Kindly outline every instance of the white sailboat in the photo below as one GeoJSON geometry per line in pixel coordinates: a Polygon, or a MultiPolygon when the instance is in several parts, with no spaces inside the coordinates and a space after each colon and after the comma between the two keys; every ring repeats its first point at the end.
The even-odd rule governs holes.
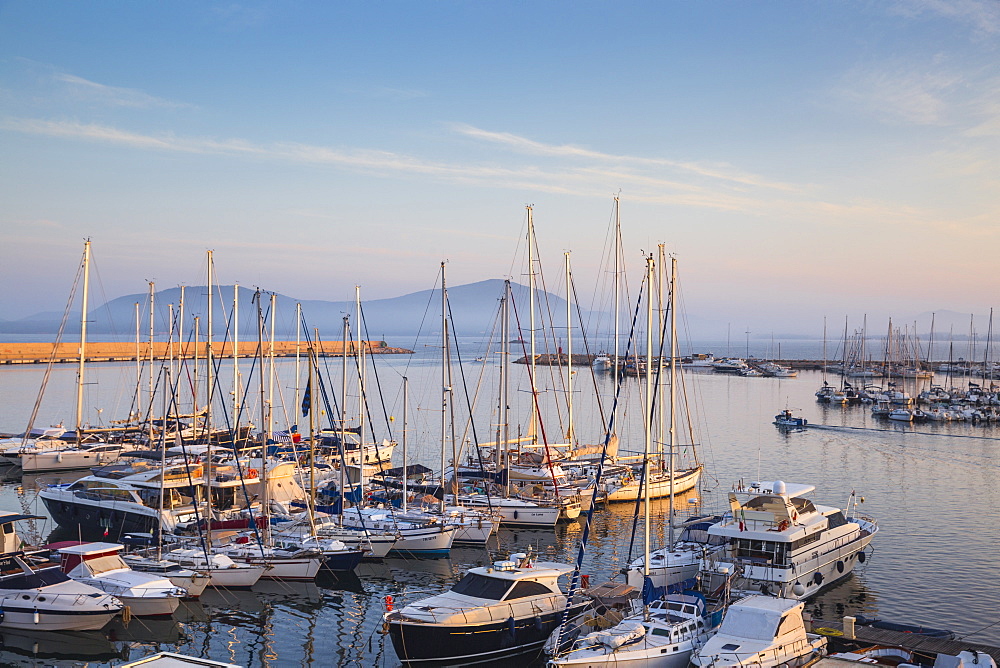
{"type": "MultiPolygon", "coordinates": [[[[703,597],[690,595],[674,595],[663,598],[654,597],[652,588],[647,584],[643,589],[642,607],[609,629],[594,631],[576,639],[570,648],[549,661],[550,668],[576,667],[590,668],[627,666],[637,668],[686,668],[692,653],[712,634],[713,620],[719,618],[708,613],[703,597]]],[[[644,434],[644,458],[647,470],[652,451],[653,416],[652,385],[652,374],[646,374],[646,384],[644,434]]],[[[652,339],[652,281],[654,260],[651,255],[647,259],[647,362],[651,359],[652,339]]],[[[650,496],[644,493],[644,548],[643,575],[647,582],[650,575],[650,496]]],[[[672,355],[677,354],[672,345],[672,355]]]]}

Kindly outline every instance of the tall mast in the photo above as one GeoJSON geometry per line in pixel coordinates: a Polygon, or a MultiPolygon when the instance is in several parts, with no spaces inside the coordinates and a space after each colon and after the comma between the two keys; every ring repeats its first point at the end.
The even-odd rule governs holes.
{"type": "MultiPolygon", "coordinates": [[[[268,351],[269,362],[268,385],[268,407],[267,440],[271,440],[273,433],[273,426],[274,386],[276,373],[275,364],[275,351],[274,347],[276,302],[276,294],[271,292],[270,301],[270,333],[268,351]]],[[[265,446],[264,456],[266,460],[267,455],[265,446]]]]}
{"type": "MultiPolygon", "coordinates": [[[[355,286],[356,297],[355,301],[357,340],[356,361],[357,359],[359,387],[359,430],[358,434],[359,464],[363,464],[364,435],[365,431],[365,360],[363,340],[360,292],[360,285],[355,286]]],[[[362,482],[364,476],[362,467],[359,476],[362,482]]]]}
{"type": "Polygon", "coordinates": [[[235,433],[239,435],[239,426],[238,422],[240,401],[240,392],[239,351],[238,347],[239,339],[239,319],[238,315],[239,305],[239,285],[234,283],[233,320],[233,380],[233,428],[235,433]]]}
{"type": "MultiPolygon", "coordinates": [[[[316,500],[315,459],[315,439],[316,429],[315,418],[316,414],[310,396],[309,417],[309,453],[310,481],[309,508],[309,518],[312,532],[315,536],[315,510],[316,500]]],[[[311,345],[307,350],[308,376],[308,386],[312,387],[315,375],[315,363],[314,350],[311,345]]],[[[298,376],[296,376],[296,387],[298,382],[298,376]]],[[[296,403],[297,408],[300,404],[296,403]]]]}
{"type": "MultiPolygon", "coordinates": [[[[648,578],[649,574],[650,548],[650,527],[651,515],[649,490],[650,462],[652,431],[651,417],[652,411],[652,351],[653,343],[652,332],[653,328],[652,299],[653,258],[651,254],[646,258],[647,323],[646,332],[646,387],[644,417],[643,421],[644,431],[643,486],[644,500],[644,558],[643,562],[644,578],[648,578]]],[[[649,607],[644,602],[644,613],[647,621],[649,617],[649,607]]]]}
{"type": "Polygon", "coordinates": [[[261,295],[259,289],[256,294],[258,318],[257,336],[258,340],[258,351],[260,368],[258,388],[261,415],[260,413],[261,426],[258,431],[260,448],[261,464],[259,474],[260,496],[260,514],[267,519],[262,530],[264,544],[270,544],[269,518],[270,512],[270,501],[268,492],[267,473],[267,452],[266,454],[268,432],[266,427],[269,423],[269,407],[266,402],[265,389],[265,374],[263,362],[264,350],[263,346],[264,332],[264,326],[263,311],[260,299],[261,295]]]}
{"type": "MultiPolygon", "coordinates": [[[[442,348],[442,369],[441,374],[442,396],[441,429],[441,451],[440,455],[441,477],[441,487],[442,493],[440,505],[440,510],[444,514],[445,506],[445,489],[446,485],[445,474],[447,434],[447,416],[450,390],[448,368],[448,350],[447,293],[445,269],[445,263],[441,261],[441,302],[442,318],[441,322],[442,348]]],[[[454,461],[453,465],[457,470],[458,462],[454,461]]]]}
{"type": "Polygon", "coordinates": [[[205,431],[208,445],[207,456],[211,459],[212,453],[211,447],[212,433],[212,407],[214,391],[214,362],[213,339],[213,251],[207,250],[207,303],[206,314],[207,318],[206,337],[206,404],[205,431]]]}
{"type": "MultiPolygon", "coordinates": [[[[657,260],[659,264],[656,271],[658,308],[657,317],[657,330],[659,338],[657,349],[662,352],[663,348],[664,322],[664,292],[669,289],[666,285],[666,264],[665,245],[661,243],[658,247],[658,253],[657,260]]],[[[657,361],[657,370],[656,377],[658,384],[656,393],[658,398],[656,409],[658,420],[658,426],[656,434],[657,445],[656,449],[662,471],[664,436],[666,431],[664,423],[666,418],[663,408],[662,387],[664,381],[661,370],[663,362],[662,358],[657,361]]],[[[647,372],[652,372],[651,368],[647,372]]]]}
{"type": "Polygon", "coordinates": [[[147,404],[149,412],[148,418],[148,437],[150,442],[152,442],[153,436],[152,411],[152,406],[154,390],[153,365],[154,355],[153,349],[154,337],[154,319],[155,311],[154,307],[155,297],[155,283],[150,280],[149,285],[149,350],[148,359],[149,363],[148,374],[148,400],[147,404]]]}
{"type": "Polygon", "coordinates": [[[498,429],[498,448],[502,447],[503,459],[500,463],[503,467],[505,485],[504,496],[508,497],[510,492],[509,467],[509,439],[510,435],[509,422],[509,371],[510,349],[510,328],[509,317],[511,288],[509,278],[505,283],[504,297],[502,304],[502,342],[501,346],[502,354],[500,399],[501,403],[500,410],[500,425],[498,429]]]}
{"type": "Polygon", "coordinates": [[[533,445],[537,443],[536,425],[537,413],[536,362],[535,333],[535,288],[534,265],[534,233],[532,207],[526,206],[528,218],[528,239],[527,243],[529,284],[529,304],[530,374],[530,379],[532,399],[530,429],[533,445]]]}
{"type": "MultiPolygon", "coordinates": [[[[342,351],[342,385],[341,408],[341,425],[339,450],[340,457],[337,463],[340,473],[338,482],[340,494],[340,525],[343,526],[343,515],[345,500],[345,471],[346,459],[344,455],[346,440],[346,417],[348,358],[349,330],[349,316],[345,314],[343,318],[342,351]]],[[[311,395],[317,388],[310,388],[310,406],[312,403],[311,395]]]]}
{"type": "Polygon", "coordinates": [[[679,362],[677,347],[676,309],[677,287],[676,268],[677,262],[675,257],[671,257],[671,274],[669,290],[670,328],[670,361],[669,384],[670,395],[669,422],[669,500],[668,545],[672,547],[674,543],[674,527],[673,523],[674,511],[674,486],[676,427],[676,395],[677,366],[679,362]]]}
{"type": "Polygon", "coordinates": [[[613,387],[617,391],[619,369],[620,369],[618,352],[619,348],[620,288],[620,271],[619,262],[621,251],[620,214],[620,201],[617,194],[614,199],[615,203],[614,259],[614,329],[613,352],[613,387]]]}
{"type": "MultiPolygon", "coordinates": [[[[185,294],[185,286],[181,284],[178,306],[178,326],[177,328],[179,340],[182,343],[185,335],[184,324],[185,294]]],[[[178,370],[177,377],[180,378],[180,369],[184,364],[180,361],[184,359],[187,349],[187,345],[180,345],[180,350],[181,354],[178,357],[178,370]]],[[[175,396],[173,399],[174,406],[178,408],[178,401],[179,397],[175,396]]],[[[192,410],[192,414],[197,411],[192,410]]]]}
{"type": "Polygon", "coordinates": [[[404,376],[403,381],[402,431],[402,457],[403,461],[402,492],[402,512],[407,513],[407,503],[408,489],[407,491],[408,478],[406,469],[407,465],[407,440],[408,418],[408,377],[404,376]]]}
{"type": "Polygon", "coordinates": [[[572,334],[573,326],[571,304],[572,291],[571,286],[570,252],[564,252],[565,264],[566,298],[567,348],[567,358],[566,362],[567,378],[566,382],[568,411],[567,441],[573,448],[575,440],[573,408],[572,380],[573,374],[572,367],[573,363],[572,356],[572,334]]]}
{"type": "MultiPolygon", "coordinates": [[[[295,366],[295,397],[294,406],[300,406],[299,391],[300,367],[301,330],[301,303],[296,303],[296,343],[295,366]]],[[[309,358],[309,364],[312,365],[312,351],[307,351],[309,358]]],[[[310,369],[310,379],[312,372],[310,369]]]]}
{"type": "Polygon", "coordinates": [[[83,409],[83,395],[86,347],[89,288],[90,240],[86,239],[85,244],[83,261],[84,269],[84,284],[81,311],[81,334],[79,348],[76,419],[76,440],[78,445],[82,441],[83,409]]]}
{"type": "Polygon", "coordinates": [[[142,379],[142,360],[140,338],[141,325],[140,304],[137,300],[134,305],[135,315],[135,341],[136,378],[135,394],[136,409],[141,417],[141,409],[140,390],[142,379]]]}

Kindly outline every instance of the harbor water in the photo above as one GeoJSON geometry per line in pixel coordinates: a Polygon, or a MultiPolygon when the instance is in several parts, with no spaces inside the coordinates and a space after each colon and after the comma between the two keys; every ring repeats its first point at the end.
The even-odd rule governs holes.
{"type": "MultiPolygon", "coordinates": [[[[725,509],[727,492],[736,481],[774,480],[815,485],[814,502],[845,508],[852,491],[865,499],[860,511],[879,520],[871,557],[850,576],[807,602],[814,617],[831,620],[855,613],[952,630],[973,642],[1000,644],[1000,579],[995,578],[1000,530],[995,514],[1000,502],[1000,425],[962,422],[892,423],[872,417],[869,407],[818,404],[813,394],[825,379],[839,385],[839,377],[809,370],[787,379],[747,377],[687,371],[682,389],[691,415],[693,443],[687,433],[687,409],[678,441],[686,456],[695,450],[706,468],[700,492],[676,500],[676,518],[725,509]],[[772,423],[775,413],[787,408],[824,428],[782,433],[772,423]]],[[[0,665],[113,665],[158,651],[174,651],[247,666],[400,665],[381,627],[387,595],[398,606],[447,588],[469,568],[514,552],[531,550],[545,560],[573,562],[583,528],[582,518],[551,531],[502,529],[486,548],[455,548],[447,559],[390,559],[361,565],[354,574],[329,575],[309,584],[262,582],[248,592],[207,592],[199,601],[186,603],[170,620],[115,622],[102,633],[48,634],[1,632],[0,665]]],[[[413,356],[385,356],[367,372],[367,404],[376,436],[401,438],[403,376],[409,380],[408,462],[440,467],[442,400],[460,417],[471,410],[476,417],[475,431],[456,417],[455,432],[458,443],[486,442],[494,437],[497,361],[471,362],[485,352],[470,344],[450,379],[442,375],[439,347],[431,340],[417,342],[413,356]]],[[[614,576],[641,548],[630,548],[636,507],[626,503],[595,511],[584,569],[592,584],[614,576]]],[[[128,416],[137,384],[143,397],[148,371],[126,364],[95,364],[87,367],[84,420],[97,425],[128,416]]],[[[577,369],[572,382],[575,428],[580,442],[600,442],[615,392],[610,373],[591,377],[589,369],[577,369]]],[[[42,365],[0,369],[0,432],[23,432],[46,372],[42,365]]],[[[67,365],[53,369],[34,426],[74,422],[77,370],[67,365]]],[[[76,473],[24,476],[8,472],[0,490],[0,509],[46,514],[35,493],[41,485],[84,475],[76,473]]],[[[643,450],[641,389],[646,379],[625,378],[616,418],[623,451],[643,450]]],[[[277,362],[275,425],[280,430],[301,419],[294,360],[277,362]]],[[[350,416],[361,404],[351,368],[349,396],[340,399],[341,360],[330,357],[319,362],[328,394],[322,419],[342,400],[350,416]]],[[[512,365],[510,431],[526,433],[531,404],[526,365],[512,365]]],[[[537,369],[538,402],[549,406],[562,402],[567,383],[558,366],[537,369]]],[[[547,440],[561,443],[567,410],[542,409],[547,440]]],[[[253,362],[244,359],[241,369],[218,372],[242,380],[241,393],[249,396],[253,362]]],[[[664,540],[667,500],[656,501],[654,535],[664,540]]],[[[189,392],[199,375],[189,368],[183,381],[189,392]]],[[[46,539],[55,527],[49,522],[40,531],[46,539]]],[[[260,415],[260,407],[250,404],[245,414],[260,415]]],[[[402,464],[402,449],[397,447],[393,464],[402,464]]],[[[219,396],[230,397],[226,383],[219,396]]]]}

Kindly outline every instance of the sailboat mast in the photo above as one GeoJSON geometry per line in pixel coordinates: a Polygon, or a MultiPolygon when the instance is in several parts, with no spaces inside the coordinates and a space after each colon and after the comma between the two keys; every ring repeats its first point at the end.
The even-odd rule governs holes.
{"type": "Polygon", "coordinates": [[[567,343],[566,378],[568,414],[567,440],[571,448],[574,447],[575,440],[574,425],[572,380],[573,376],[572,341],[572,334],[573,326],[571,304],[572,293],[571,280],[570,253],[568,250],[564,255],[565,261],[566,307],[567,343]]]}
{"type": "Polygon", "coordinates": [[[407,512],[408,481],[407,470],[407,440],[408,418],[408,397],[409,393],[408,384],[408,377],[404,376],[403,381],[402,432],[402,465],[403,469],[402,484],[402,499],[401,508],[403,513],[407,512]]]}
{"type": "Polygon", "coordinates": [[[238,315],[239,309],[239,285],[234,283],[233,316],[233,353],[233,428],[235,433],[239,434],[239,427],[238,420],[239,416],[240,396],[239,349],[239,319],[238,315]]]}
{"type": "Polygon", "coordinates": [[[360,473],[359,478],[363,485],[363,456],[365,429],[365,352],[362,338],[363,334],[362,330],[363,326],[361,312],[360,285],[355,285],[355,294],[356,334],[357,347],[355,352],[358,372],[358,389],[359,423],[358,440],[360,473]]]}
{"type": "MultiPolygon", "coordinates": [[[[643,425],[644,429],[643,486],[644,500],[644,533],[643,537],[644,551],[644,577],[649,577],[650,543],[650,528],[651,516],[649,486],[652,430],[652,355],[653,339],[652,335],[653,325],[653,304],[652,300],[653,258],[651,253],[646,259],[646,304],[647,308],[646,319],[646,362],[645,405],[643,425]]],[[[644,613],[647,621],[649,617],[649,606],[644,602],[644,613]]]]}
{"type": "Polygon", "coordinates": [[[206,337],[206,379],[205,432],[207,447],[207,456],[210,460],[212,456],[212,407],[214,391],[214,365],[213,342],[213,299],[214,295],[213,262],[213,251],[207,250],[207,303],[206,314],[207,318],[206,337]]]}
{"type": "MultiPolygon", "coordinates": [[[[343,526],[343,512],[346,499],[345,490],[345,473],[346,459],[345,455],[346,433],[346,417],[348,358],[349,330],[349,316],[343,316],[342,350],[342,370],[341,421],[339,452],[340,456],[337,464],[339,471],[340,513],[340,525],[343,526]]],[[[317,388],[309,388],[310,394],[310,407],[312,404],[312,394],[317,388]]]]}
{"type": "Polygon", "coordinates": [[[510,351],[510,324],[509,320],[511,288],[509,278],[505,283],[505,288],[502,306],[503,314],[502,328],[503,332],[501,348],[502,352],[501,378],[501,426],[502,432],[498,431],[498,448],[502,448],[503,455],[501,464],[504,471],[504,496],[508,497],[510,493],[509,466],[510,453],[509,448],[510,429],[509,418],[509,373],[510,351]]]}
{"type": "MultiPolygon", "coordinates": [[[[267,440],[272,439],[273,429],[274,384],[276,374],[274,340],[275,332],[276,294],[272,292],[270,300],[270,334],[268,350],[269,363],[268,386],[268,407],[267,440]]],[[[266,458],[266,449],[264,454],[266,458]]]]}
{"type": "Polygon", "coordinates": [[[90,240],[86,239],[85,244],[83,261],[84,269],[84,282],[81,311],[81,334],[79,350],[76,416],[76,439],[78,446],[82,439],[83,411],[83,393],[86,350],[89,284],[90,240]]]}
{"type": "Polygon", "coordinates": [[[152,407],[154,391],[153,366],[154,354],[153,350],[154,336],[154,320],[155,310],[154,306],[155,298],[155,283],[150,280],[149,285],[149,350],[148,359],[149,363],[148,372],[148,413],[147,417],[148,421],[148,437],[150,442],[152,442],[153,436],[152,411],[152,407]]]}
{"type": "MultiPolygon", "coordinates": [[[[309,464],[310,470],[309,519],[312,532],[315,536],[315,508],[316,504],[315,455],[316,414],[310,396],[309,417],[309,464]]],[[[315,375],[315,357],[313,347],[309,346],[307,350],[308,376],[308,386],[313,387],[315,375]]],[[[296,385],[299,379],[296,375],[296,385]]],[[[294,406],[300,406],[297,402],[294,406]]]]}
{"type": "Polygon", "coordinates": [[[528,238],[527,242],[529,285],[529,305],[530,373],[530,378],[532,401],[530,431],[533,438],[532,444],[537,444],[537,438],[535,426],[537,417],[536,413],[538,404],[537,398],[536,379],[535,317],[535,288],[534,265],[534,243],[533,210],[531,206],[527,206],[528,225],[528,238]]]}
{"type": "MultiPolygon", "coordinates": [[[[294,406],[300,406],[299,386],[300,372],[301,329],[301,303],[296,303],[296,344],[295,367],[295,393],[294,406]]],[[[311,350],[306,350],[309,357],[309,364],[312,365],[312,354],[311,350]]]]}
{"type": "Polygon", "coordinates": [[[614,275],[613,279],[614,291],[614,320],[613,363],[613,388],[618,388],[618,376],[620,369],[618,350],[619,352],[620,321],[620,268],[619,263],[621,252],[620,211],[620,198],[616,195],[614,199],[615,203],[614,259],[614,275]]]}
{"type": "MultiPolygon", "coordinates": [[[[440,510],[444,514],[445,504],[445,489],[446,483],[445,479],[447,428],[447,417],[449,394],[450,389],[449,385],[447,357],[448,349],[447,294],[445,267],[445,263],[441,261],[441,306],[442,318],[441,322],[442,346],[442,366],[441,375],[442,397],[441,428],[441,451],[440,455],[441,481],[440,485],[442,493],[440,504],[440,510]]],[[[457,472],[458,461],[452,463],[457,472]]]]}
{"type": "Polygon", "coordinates": [[[676,403],[677,395],[676,391],[677,371],[679,360],[677,352],[676,304],[677,292],[677,262],[675,257],[671,257],[671,275],[669,289],[670,328],[670,364],[669,381],[670,401],[668,426],[669,430],[669,503],[668,528],[668,545],[673,546],[675,537],[673,520],[675,508],[674,490],[674,477],[675,465],[674,458],[676,438],[675,428],[676,422],[676,403]]]}
{"type": "Polygon", "coordinates": [[[270,540],[269,524],[270,506],[267,478],[267,458],[266,454],[269,418],[265,392],[265,372],[263,362],[264,350],[263,346],[264,334],[264,321],[259,289],[257,295],[257,303],[258,325],[257,330],[259,363],[258,388],[260,407],[260,426],[258,439],[260,447],[261,464],[259,474],[260,496],[260,515],[266,518],[262,531],[264,544],[269,544],[270,540]]]}

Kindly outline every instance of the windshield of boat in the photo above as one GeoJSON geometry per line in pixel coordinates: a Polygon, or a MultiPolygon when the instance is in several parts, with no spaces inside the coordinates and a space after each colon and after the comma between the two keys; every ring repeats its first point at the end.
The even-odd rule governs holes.
{"type": "Polygon", "coordinates": [[[129,568],[119,555],[115,554],[111,555],[105,555],[85,560],[85,563],[93,575],[98,575],[110,571],[125,569],[129,568]]]}
{"type": "Polygon", "coordinates": [[[527,580],[516,582],[510,593],[505,598],[505,600],[510,600],[542,595],[549,595],[554,594],[549,588],[538,582],[527,580]]]}
{"type": "Polygon", "coordinates": [[[499,601],[510,587],[510,581],[493,578],[471,573],[467,573],[462,579],[452,587],[452,592],[463,595],[499,601]]]}

